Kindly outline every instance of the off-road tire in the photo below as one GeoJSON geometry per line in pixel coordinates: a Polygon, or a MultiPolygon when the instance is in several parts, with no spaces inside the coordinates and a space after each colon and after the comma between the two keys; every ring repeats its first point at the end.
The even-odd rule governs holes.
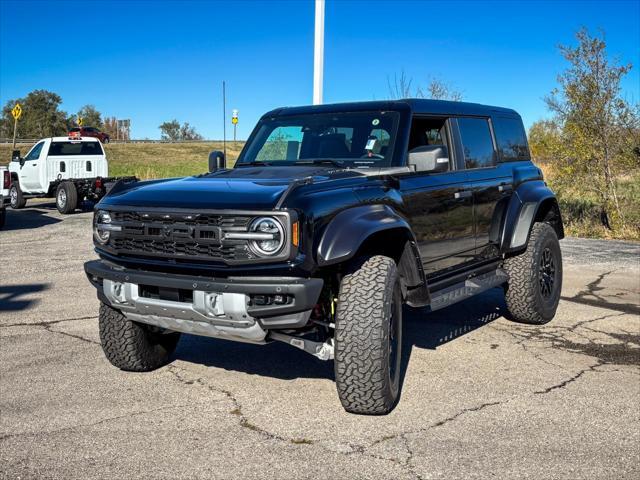
{"type": "Polygon", "coordinates": [[[78,205],[78,196],[76,187],[72,182],[64,181],[57,186],[56,193],[56,207],[61,214],[68,214],[74,212],[78,205]]]}
{"type": "Polygon", "coordinates": [[[180,338],[180,333],[163,331],[154,327],[129,320],[119,311],[101,302],[99,314],[99,332],[103,351],[111,364],[124,371],[142,372],[151,371],[167,364],[180,338]]]}
{"type": "Polygon", "coordinates": [[[340,285],[335,324],[335,354],[334,367],[338,395],[343,406],[348,412],[375,415],[388,413],[395,405],[399,396],[401,374],[400,369],[402,348],[402,297],[396,264],[392,259],[384,256],[372,256],[357,269],[343,278],[340,285]],[[394,355],[391,351],[390,345],[395,346],[394,355]]]}
{"type": "Polygon", "coordinates": [[[528,243],[525,251],[518,255],[505,260],[504,268],[509,277],[505,290],[505,298],[510,319],[522,323],[539,325],[547,323],[554,317],[559,302],[562,284],[562,260],[560,247],[557,235],[553,227],[546,223],[535,223],[532,229],[528,243]],[[555,275],[552,288],[547,297],[543,293],[543,285],[544,281],[541,263],[546,251],[549,258],[553,258],[555,275]]]}
{"type": "Polygon", "coordinates": [[[18,182],[14,181],[10,188],[10,205],[12,209],[21,209],[25,207],[27,200],[23,195],[18,182]]]}

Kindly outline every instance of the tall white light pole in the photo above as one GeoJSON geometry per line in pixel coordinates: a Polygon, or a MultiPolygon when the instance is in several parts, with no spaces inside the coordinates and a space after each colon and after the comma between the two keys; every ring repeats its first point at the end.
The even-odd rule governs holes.
{"type": "Polygon", "coordinates": [[[324,52],[324,22],[325,0],[315,0],[315,25],[314,48],[314,66],[313,89],[313,105],[323,104],[323,82],[324,52]]]}

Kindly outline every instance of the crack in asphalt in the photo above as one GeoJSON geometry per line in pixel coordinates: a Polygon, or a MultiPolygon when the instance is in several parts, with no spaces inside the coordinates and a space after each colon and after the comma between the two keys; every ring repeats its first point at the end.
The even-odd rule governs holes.
{"type": "Polygon", "coordinates": [[[0,328],[16,327],[23,326],[41,326],[43,327],[69,321],[76,321],[92,319],[97,319],[97,315],[92,316],[69,318],[49,321],[35,322],[23,322],[8,324],[0,324],[0,328]]]}
{"type": "MultiPolygon", "coordinates": [[[[618,271],[614,269],[597,275],[596,279],[586,285],[586,289],[580,291],[571,297],[561,296],[561,300],[581,304],[598,308],[605,308],[610,310],[614,310],[628,314],[640,315],[640,308],[637,304],[629,303],[613,303],[608,301],[606,296],[597,293],[607,288],[600,285],[602,281],[611,274],[618,271]]],[[[610,298],[616,295],[609,295],[610,298]]]]}
{"type": "Polygon", "coordinates": [[[10,434],[0,435],[0,441],[16,437],[27,436],[33,436],[48,435],[68,431],[72,431],[95,426],[112,421],[144,415],[160,411],[186,407],[194,404],[186,404],[182,405],[175,405],[160,407],[153,409],[128,413],[127,414],[110,417],[105,418],[95,422],[86,423],[50,430],[34,432],[25,432],[10,434]]]}
{"type": "MultiPolygon", "coordinates": [[[[212,392],[224,395],[231,403],[233,408],[228,413],[237,416],[239,420],[239,426],[249,430],[267,439],[282,442],[290,445],[299,446],[316,445],[323,449],[332,453],[337,453],[347,456],[355,454],[359,454],[382,461],[391,462],[412,475],[418,480],[422,480],[420,474],[410,465],[397,459],[385,457],[365,451],[373,445],[347,444],[351,450],[350,452],[341,452],[333,450],[322,444],[312,440],[303,438],[288,438],[269,431],[252,423],[248,417],[243,411],[241,403],[233,392],[225,389],[215,387],[207,383],[201,376],[194,379],[187,379],[184,374],[190,372],[186,369],[171,365],[167,369],[178,382],[187,385],[198,385],[212,392]]],[[[413,457],[408,442],[404,443],[410,454],[409,458],[413,457]]]]}
{"type": "Polygon", "coordinates": [[[570,378],[566,379],[559,383],[538,391],[533,392],[535,395],[546,394],[558,389],[564,389],[568,385],[576,381],[580,378],[586,373],[590,371],[595,371],[595,368],[602,365],[599,361],[597,364],[589,366],[588,368],[581,370],[570,378]]]}
{"type": "Polygon", "coordinates": [[[100,342],[78,335],[63,331],[54,329],[53,326],[60,323],[74,321],[79,321],[98,318],[95,315],[93,316],[71,318],[40,322],[34,322],[30,323],[26,322],[0,325],[0,328],[17,327],[25,326],[42,327],[46,332],[62,335],[95,345],[100,345],[100,342]]]}

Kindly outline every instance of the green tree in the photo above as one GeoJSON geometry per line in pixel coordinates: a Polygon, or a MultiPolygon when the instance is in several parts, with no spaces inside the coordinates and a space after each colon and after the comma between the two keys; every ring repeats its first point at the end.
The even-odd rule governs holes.
{"type": "Polygon", "coordinates": [[[72,123],[76,126],[79,117],[83,119],[83,126],[88,126],[98,128],[102,130],[104,128],[104,124],[102,120],[101,113],[96,109],[94,105],[85,105],[79,110],[77,114],[72,117],[72,123]]]}
{"type": "Polygon", "coordinates": [[[180,123],[176,119],[162,123],[159,127],[161,134],[161,139],[169,141],[180,141],[180,123]]]}
{"type": "Polygon", "coordinates": [[[70,122],[66,113],[59,109],[62,99],[58,94],[44,90],[36,90],[29,93],[26,97],[8,101],[3,108],[0,123],[0,137],[12,137],[14,121],[10,111],[16,103],[20,103],[23,111],[18,123],[17,134],[18,138],[41,138],[66,134],[70,122]]]}
{"type": "Polygon", "coordinates": [[[162,123],[159,127],[161,134],[161,139],[168,141],[179,141],[198,140],[202,140],[202,136],[196,132],[195,128],[191,126],[186,122],[181,125],[177,118],[170,121],[162,123]]]}
{"type": "Polygon", "coordinates": [[[585,28],[576,33],[577,46],[559,46],[561,53],[569,65],[558,77],[559,85],[545,100],[554,117],[551,122],[536,125],[530,134],[532,138],[532,148],[555,158],[558,182],[578,186],[586,191],[593,191],[599,198],[602,222],[609,230],[625,226],[625,215],[621,208],[615,181],[629,169],[639,167],[638,158],[633,149],[639,145],[639,106],[631,104],[621,96],[621,80],[632,68],[631,64],[620,65],[617,61],[608,59],[604,34],[592,37],[585,28]]]}

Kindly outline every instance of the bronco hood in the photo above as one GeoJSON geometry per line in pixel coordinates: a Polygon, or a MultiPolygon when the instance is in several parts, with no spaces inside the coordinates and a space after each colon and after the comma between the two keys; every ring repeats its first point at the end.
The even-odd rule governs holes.
{"type": "Polygon", "coordinates": [[[272,166],[264,167],[260,166],[223,170],[200,176],[132,183],[129,187],[116,188],[101,201],[101,206],[120,205],[145,207],[211,209],[236,209],[240,210],[251,209],[273,209],[282,195],[292,182],[310,177],[313,182],[318,182],[363,175],[352,170],[337,170],[333,167],[303,166],[278,167],[272,166]]]}

